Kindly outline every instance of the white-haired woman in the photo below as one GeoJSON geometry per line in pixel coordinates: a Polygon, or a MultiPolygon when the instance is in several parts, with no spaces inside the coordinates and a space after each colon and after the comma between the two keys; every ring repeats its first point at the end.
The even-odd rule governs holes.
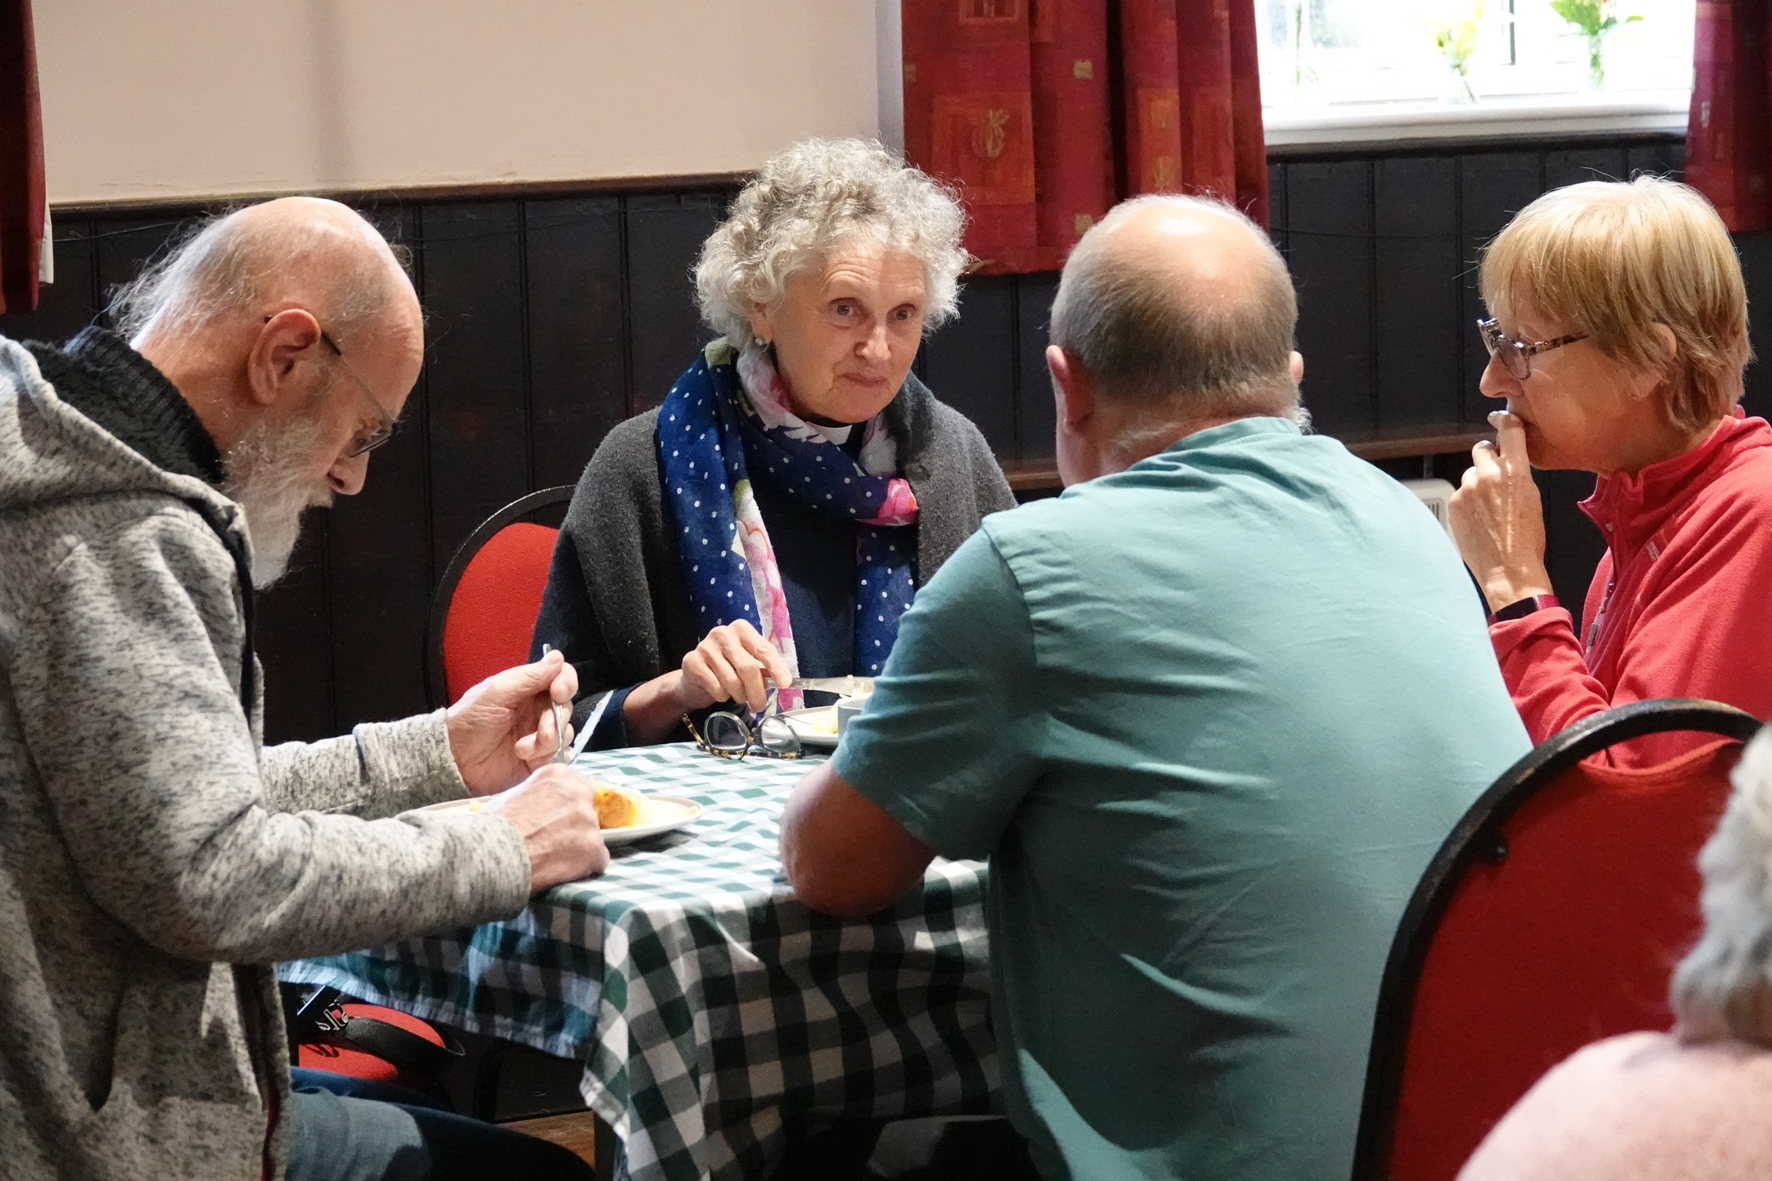
{"type": "Polygon", "coordinates": [[[955,315],[959,275],[966,262],[960,208],[937,183],[872,142],[815,140],[797,145],[764,165],[705,244],[694,274],[703,318],[719,336],[692,361],[658,409],[622,423],[600,445],[577,487],[557,546],[533,642],[561,648],[578,669],[581,691],[574,722],[582,725],[593,701],[614,689],[590,742],[595,747],[658,742],[676,734],[682,717],[725,700],[763,709],[770,681],[783,688],[797,677],[873,675],[883,664],[914,592],[976,528],[985,514],[1014,506],[1010,490],[981,435],[965,417],[940,403],[909,371],[924,332],[955,315]]]}
{"type": "Polygon", "coordinates": [[[1637,1033],[1600,1041],[1578,1052],[1541,1079],[1496,1127],[1460,1173],[1460,1181],[1662,1181],[1684,1177],[1706,1181],[1764,1181],[1772,1172],[1772,987],[1772,728],[1765,729],[1749,744],[1736,770],[1731,803],[1699,860],[1704,876],[1704,935],[1675,972],[1671,999],[1677,1023],[1673,1034],[1637,1033]]]}
{"type": "MultiPolygon", "coordinates": [[[[1478,325],[1492,356],[1480,383],[1485,396],[1507,399],[1507,410],[1493,415],[1499,445],[1480,444],[1451,507],[1451,530],[1492,611],[1490,633],[1509,689],[1535,743],[1612,704],[1684,695],[1724,701],[1764,719],[1772,714],[1772,620],[1762,598],[1772,579],[1772,427],[1738,409],[1749,346],[1744,285],[1733,246],[1717,214],[1696,191],[1665,179],[1643,177],[1631,182],[1589,182],[1547,193],[1524,208],[1484,252],[1480,282],[1492,319],[1478,325]],[[1530,467],[1586,470],[1598,475],[1593,495],[1580,506],[1602,529],[1608,548],[1588,591],[1581,631],[1554,597],[1545,566],[1542,510],[1530,467]]],[[[1636,767],[1658,764],[1701,741],[1692,735],[1658,735],[1615,747],[1612,761],[1636,767]]]]}

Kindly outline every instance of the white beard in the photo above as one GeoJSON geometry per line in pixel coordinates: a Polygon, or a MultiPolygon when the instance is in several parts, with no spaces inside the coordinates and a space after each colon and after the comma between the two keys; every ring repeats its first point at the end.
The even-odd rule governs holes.
{"type": "Polygon", "coordinates": [[[281,430],[262,420],[248,429],[224,459],[228,475],[221,490],[242,507],[251,546],[253,586],[262,590],[283,577],[300,535],[302,513],[310,507],[323,507],[331,504],[332,495],[322,476],[318,484],[312,470],[323,430],[319,422],[304,418],[281,430]]]}

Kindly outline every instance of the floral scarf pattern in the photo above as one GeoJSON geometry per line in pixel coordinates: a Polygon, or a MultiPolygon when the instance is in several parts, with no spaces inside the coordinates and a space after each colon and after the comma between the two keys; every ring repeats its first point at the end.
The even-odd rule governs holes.
{"type": "MultiPolygon", "coordinates": [[[[897,477],[896,444],[880,415],[851,429],[864,431],[859,457],[853,458],[824,432],[796,416],[770,360],[760,350],[739,355],[723,340],[716,340],[676,382],[660,409],[656,434],[663,491],[679,527],[679,556],[696,623],[701,632],[745,618],[775,646],[796,677],[800,675],[779,567],[754,492],[753,479],[822,514],[856,520],[854,673],[877,676],[896,638],[900,618],[912,601],[917,501],[908,481],[897,477]]],[[[799,705],[798,692],[780,696],[784,709],[799,705]]]]}

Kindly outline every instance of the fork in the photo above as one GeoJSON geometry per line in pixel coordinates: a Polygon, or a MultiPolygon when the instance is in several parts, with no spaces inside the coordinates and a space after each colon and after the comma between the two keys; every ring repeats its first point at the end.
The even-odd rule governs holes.
{"type": "MultiPolygon", "coordinates": [[[[556,728],[556,747],[549,761],[570,766],[573,756],[566,737],[571,711],[569,705],[554,701],[550,701],[553,716],[556,728]]],[[[551,645],[545,642],[542,646],[541,656],[545,658],[552,650],[551,645]]]]}

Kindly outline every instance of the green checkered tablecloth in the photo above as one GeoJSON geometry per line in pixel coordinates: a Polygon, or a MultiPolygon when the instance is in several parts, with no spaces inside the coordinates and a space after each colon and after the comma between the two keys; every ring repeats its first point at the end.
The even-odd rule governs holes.
{"type": "Polygon", "coordinates": [[[937,860],[919,892],[870,920],[840,920],[813,914],[797,903],[781,873],[777,845],[780,809],[807,762],[764,759],[720,761],[686,744],[588,753],[579,768],[630,787],[693,798],[706,809],[688,830],[618,849],[605,876],[552,889],[511,921],[334,957],[282,965],[284,980],[331,984],[364,999],[587,1063],[581,1089],[588,1104],[623,1140],[626,1174],[638,1180],[760,1176],[786,1145],[785,1121],[804,1115],[888,1118],[986,1111],[998,1087],[998,1064],[988,1016],[982,865],[937,860]]]}

